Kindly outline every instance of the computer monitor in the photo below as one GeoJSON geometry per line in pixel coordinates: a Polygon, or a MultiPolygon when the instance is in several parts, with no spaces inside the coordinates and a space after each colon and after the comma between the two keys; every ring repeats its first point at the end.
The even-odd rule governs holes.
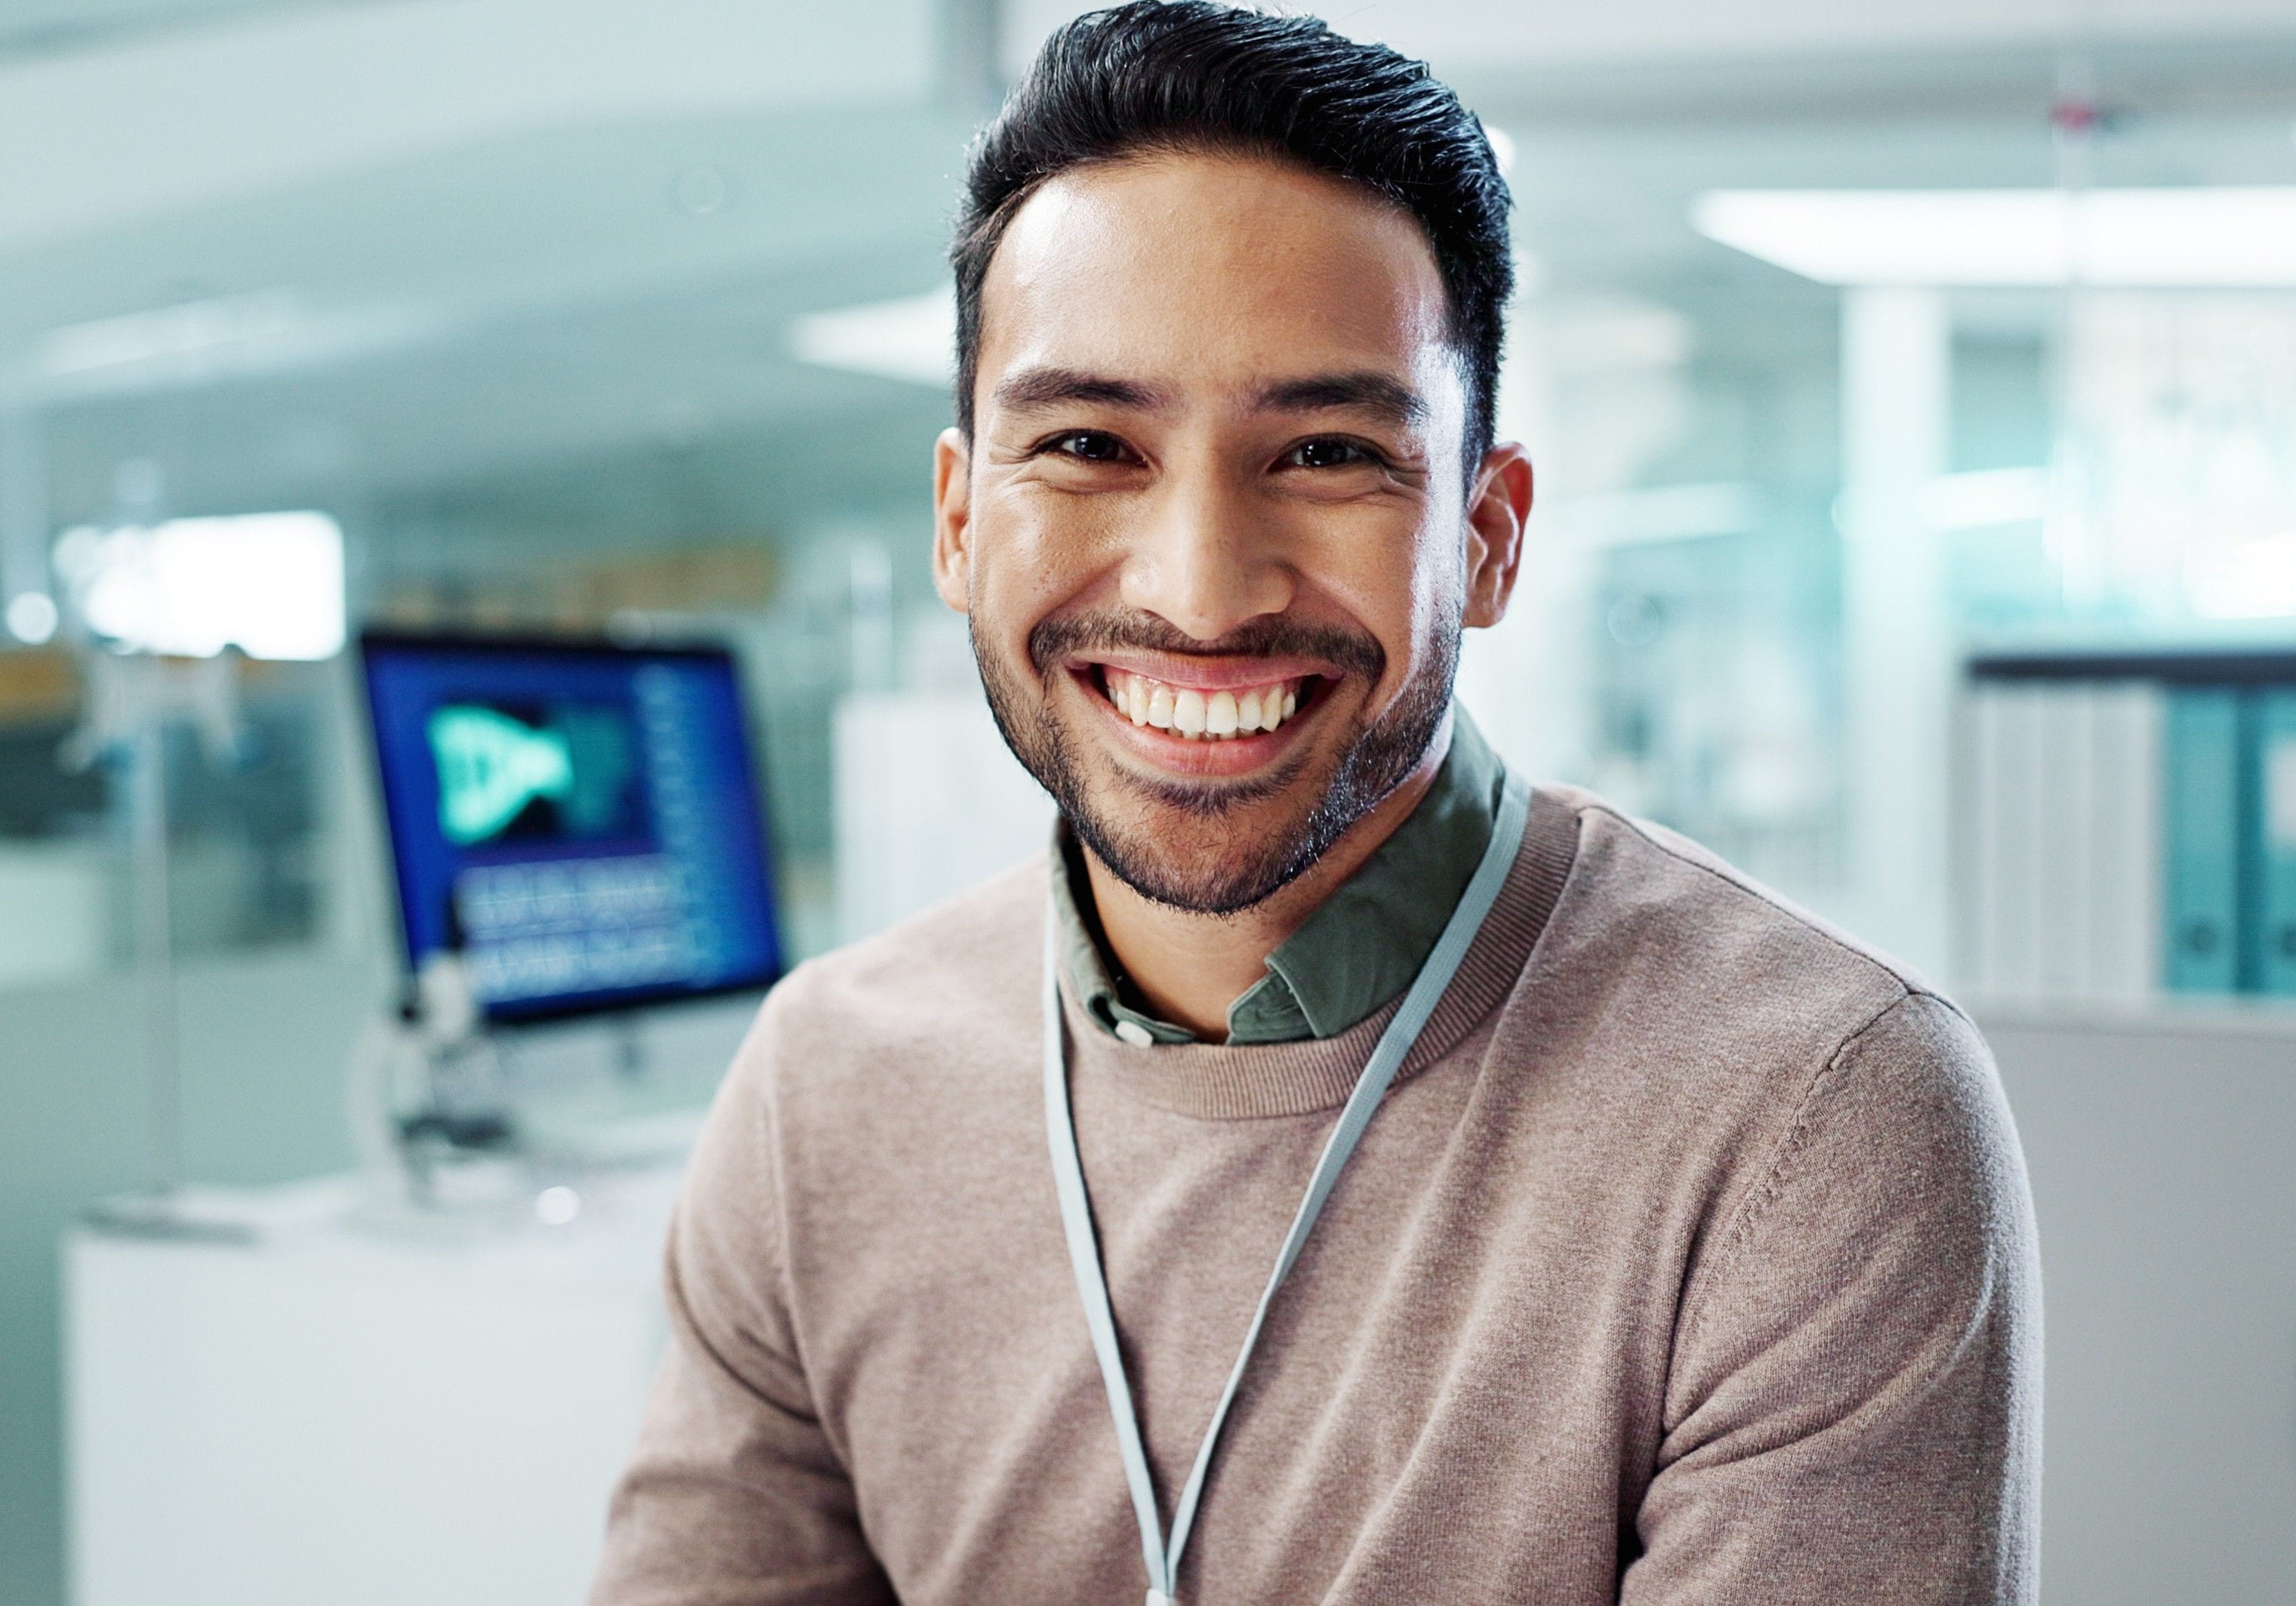
{"type": "Polygon", "coordinates": [[[486,1016],[497,1022],[529,1020],[769,987],[783,969],[771,863],[736,665],[726,651],[368,633],[359,642],[410,974],[441,950],[460,951],[486,1016]]]}

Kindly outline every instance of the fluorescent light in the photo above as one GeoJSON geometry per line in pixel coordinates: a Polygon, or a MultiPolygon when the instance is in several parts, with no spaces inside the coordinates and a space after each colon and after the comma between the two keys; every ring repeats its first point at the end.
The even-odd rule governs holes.
{"type": "Polygon", "coordinates": [[[946,389],[953,380],[955,331],[954,290],[944,288],[922,295],[800,315],[790,324],[789,348],[792,356],[806,363],[946,389]]]}
{"type": "Polygon", "coordinates": [[[2162,189],[1906,191],[1717,191],[1700,197],[1691,211],[1693,227],[1711,239],[1822,283],[1844,285],[2048,286],[2074,282],[2109,287],[2270,287],[2296,285],[2296,185],[2162,189]]]}
{"type": "Polygon", "coordinates": [[[59,539],[54,559],[89,629],[125,649],[179,656],[211,658],[231,645],[258,660],[320,660],[340,651],[345,637],[343,552],[340,528],[325,514],[304,512],[174,520],[151,528],[76,529],[59,539]]]}
{"type": "Polygon", "coordinates": [[[291,297],[275,291],[242,296],[205,299],[64,326],[50,331],[40,340],[37,362],[50,378],[67,378],[117,368],[168,362],[198,361],[229,348],[275,340],[294,329],[298,315],[291,297]]]}
{"type": "Polygon", "coordinates": [[[377,303],[353,307],[315,307],[291,291],[283,289],[194,301],[58,327],[39,337],[33,352],[32,379],[39,394],[60,399],[134,394],[319,366],[437,338],[453,325],[441,311],[417,302],[377,303]]]}

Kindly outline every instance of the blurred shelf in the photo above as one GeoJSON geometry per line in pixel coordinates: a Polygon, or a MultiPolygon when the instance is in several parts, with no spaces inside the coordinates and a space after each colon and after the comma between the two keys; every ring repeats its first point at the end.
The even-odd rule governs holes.
{"type": "Polygon", "coordinates": [[[2296,997],[2165,996],[2138,1001],[2059,996],[2010,996],[1977,995],[1962,1001],[1981,1028],[2035,1029],[2134,1035],[2173,1035],[2284,1038],[2296,1045],[2296,997]]]}

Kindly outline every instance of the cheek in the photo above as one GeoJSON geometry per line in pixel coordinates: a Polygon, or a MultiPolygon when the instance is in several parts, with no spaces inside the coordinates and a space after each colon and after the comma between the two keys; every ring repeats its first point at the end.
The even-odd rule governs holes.
{"type": "Polygon", "coordinates": [[[1436,650],[1440,638],[1456,627],[1464,602],[1464,561],[1462,538],[1423,531],[1390,529],[1378,536],[1360,529],[1353,540],[1330,549],[1321,574],[1321,589],[1355,624],[1378,639],[1389,660],[1384,683],[1377,696],[1391,696],[1413,678],[1436,650]]]}
{"type": "Polygon", "coordinates": [[[1421,555],[1414,588],[1414,621],[1423,635],[1431,636],[1457,630],[1467,602],[1468,570],[1464,528],[1452,531],[1448,537],[1430,540],[1421,555]]]}
{"type": "Polygon", "coordinates": [[[1027,638],[1032,628],[1045,619],[1088,599],[1106,564],[1109,542],[1057,498],[1033,488],[995,492],[975,503],[972,591],[975,627],[1006,645],[1018,661],[1025,663],[1027,638]]]}

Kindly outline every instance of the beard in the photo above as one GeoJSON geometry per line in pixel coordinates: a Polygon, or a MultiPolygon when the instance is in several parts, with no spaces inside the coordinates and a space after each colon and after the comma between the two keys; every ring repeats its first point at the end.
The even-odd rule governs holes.
{"type": "MultiPolygon", "coordinates": [[[[1120,881],[1144,897],[1184,912],[1229,915],[1259,905],[1305,873],[1417,768],[1440,730],[1451,701],[1461,634],[1456,617],[1439,628],[1429,660],[1380,717],[1353,722],[1330,774],[1308,806],[1271,833],[1238,832],[1225,853],[1166,852],[1152,825],[1126,824],[1116,796],[1097,795],[1086,780],[1068,730],[1053,712],[1053,684],[1063,660],[1074,653],[1128,649],[1185,655],[1293,656],[1321,660],[1375,686],[1386,666],[1386,652],[1368,634],[1267,619],[1254,621],[1216,643],[1199,642],[1152,615],[1096,612],[1046,619],[1030,631],[1027,649],[1038,682],[1033,696],[973,638],[975,656],[992,714],[1009,749],[1051,795],[1080,842],[1120,881]]],[[[1117,775],[1111,790],[1193,820],[1216,823],[1299,789],[1316,755],[1302,748],[1264,774],[1229,783],[1117,775]]]]}

